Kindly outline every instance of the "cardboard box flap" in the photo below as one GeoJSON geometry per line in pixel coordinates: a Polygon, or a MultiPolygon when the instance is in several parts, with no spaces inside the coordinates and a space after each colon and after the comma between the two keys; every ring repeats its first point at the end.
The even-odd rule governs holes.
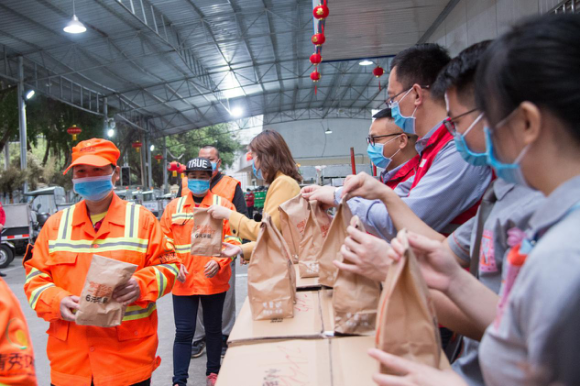
{"type": "Polygon", "coordinates": [[[333,381],[332,386],[376,386],[372,379],[373,374],[378,373],[379,367],[377,362],[368,355],[368,350],[375,347],[374,337],[367,336],[361,337],[345,337],[330,339],[332,366],[332,375],[333,381]]]}
{"type": "Polygon", "coordinates": [[[319,298],[317,292],[310,291],[306,292],[298,292],[294,312],[293,318],[254,321],[252,318],[248,299],[246,299],[234,326],[227,343],[234,344],[256,340],[303,338],[309,339],[323,337],[323,324],[321,314],[319,298]]]}
{"type": "Polygon", "coordinates": [[[269,342],[251,345],[237,346],[229,348],[226,355],[217,382],[217,386],[245,386],[268,385],[332,386],[330,363],[330,345],[328,340],[289,340],[278,342],[269,342]]]}

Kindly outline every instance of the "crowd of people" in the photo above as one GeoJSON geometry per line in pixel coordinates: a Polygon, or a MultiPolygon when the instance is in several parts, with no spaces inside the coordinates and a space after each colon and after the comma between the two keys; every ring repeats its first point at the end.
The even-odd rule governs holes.
{"type": "MultiPolygon", "coordinates": [[[[248,148],[255,176],[269,185],[263,210],[280,229],[279,205],[300,194],[327,209],[345,202],[364,224],[367,234],[351,226],[340,252],[345,262],[334,261],[338,268],[384,282],[391,262],[401,259],[405,251],[397,232],[406,228],[409,244],[417,258],[439,319],[442,342],[452,362],[452,369],[440,370],[374,349],[368,353],[391,372],[372,376],[377,385],[580,385],[580,369],[574,363],[580,347],[576,324],[580,315],[580,249],[575,239],[580,223],[580,15],[538,16],[521,22],[496,39],[471,45],[452,59],[445,48],[433,43],[417,44],[397,54],[390,67],[387,107],[375,115],[367,139],[367,153],[374,164],[384,169],[379,180],[365,173],[349,176],[342,187],[310,186],[300,188],[301,176],[287,144],[279,133],[267,129],[253,139],[248,148]]],[[[173,352],[173,385],[187,385],[189,362],[207,348],[206,383],[214,386],[220,370],[220,358],[234,321],[235,260],[249,262],[261,225],[248,216],[251,200],[244,196],[239,183],[219,172],[221,161],[216,147],[202,147],[199,157],[189,161],[179,196],[167,206],[160,221],[144,208],[122,200],[112,192],[119,175],[119,151],[111,141],[94,139],[80,142],[73,150],[71,166],[75,190],[85,200],[50,217],[24,262],[26,273],[25,291],[33,311],[50,323],[47,351],[51,367],[52,385],[150,385],[152,373],[158,365],[156,300],[171,292],[176,330],[173,352]],[[116,288],[112,297],[128,307],[121,326],[111,328],[77,325],[74,316],[93,253],[138,265],[138,269],[126,284],[116,288]],[[206,209],[210,216],[223,221],[223,248],[220,257],[191,256],[194,208],[206,209]]],[[[0,385],[36,385],[30,341],[19,305],[0,278],[1,326],[8,332],[0,340],[0,355],[13,361],[0,362],[0,385]]]]}

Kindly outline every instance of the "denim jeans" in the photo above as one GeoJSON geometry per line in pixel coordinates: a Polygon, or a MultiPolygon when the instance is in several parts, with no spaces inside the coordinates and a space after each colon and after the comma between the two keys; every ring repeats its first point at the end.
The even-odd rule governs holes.
{"type": "Polygon", "coordinates": [[[222,335],[222,316],[224,301],[226,293],[224,292],[219,294],[209,295],[173,296],[173,303],[176,332],[173,349],[173,361],[174,371],[173,384],[186,386],[188,377],[188,373],[191,357],[192,343],[195,331],[198,308],[198,305],[201,300],[206,338],[207,358],[206,375],[213,373],[219,373],[221,363],[222,335]]]}

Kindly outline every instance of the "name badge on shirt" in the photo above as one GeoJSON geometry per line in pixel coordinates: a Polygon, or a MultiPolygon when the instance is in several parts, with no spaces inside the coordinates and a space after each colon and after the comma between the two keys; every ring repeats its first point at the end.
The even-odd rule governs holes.
{"type": "Polygon", "coordinates": [[[427,160],[426,159],[422,159],[419,167],[421,168],[424,167],[425,164],[427,160]]]}

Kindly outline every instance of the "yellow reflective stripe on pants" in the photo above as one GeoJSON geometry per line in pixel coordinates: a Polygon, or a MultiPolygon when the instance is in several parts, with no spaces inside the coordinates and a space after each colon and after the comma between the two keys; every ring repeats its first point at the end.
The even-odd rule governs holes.
{"type": "Polygon", "coordinates": [[[42,292],[43,292],[47,289],[56,286],[52,283],[47,283],[49,284],[44,285],[33,290],[31,294],[29,299],[29,303],[32,309],[35,310],[36,305],[39,298],[42,292]]]}
{"type": "Polygon", "coordinates": [[[156,303],[151,303],[145,308],[138,306],[128,306],[122,321],[128,321],[140,319],[149,317],[156,309],[156,303]]]}

